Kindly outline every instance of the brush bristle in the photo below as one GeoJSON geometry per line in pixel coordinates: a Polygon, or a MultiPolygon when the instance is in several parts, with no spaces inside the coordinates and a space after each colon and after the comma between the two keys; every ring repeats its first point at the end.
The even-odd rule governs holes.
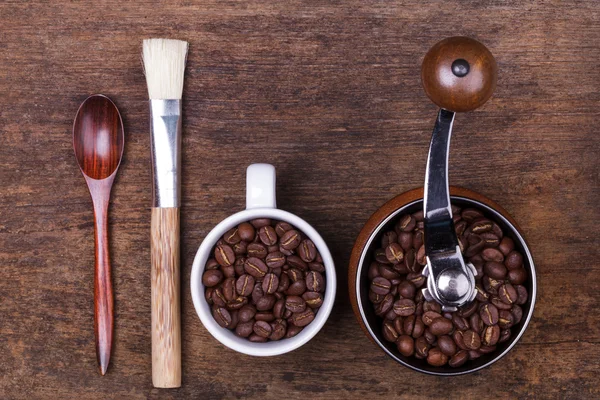
{"type": "Polygon", "coordinates": [[[150,99],[170,99],[174,100],[182,98],[185,66],[186,62],[188,47],[188,42],[179,40],[165,39],[145,39],[143,42],[143,61],[149,96],[150,99]]]}

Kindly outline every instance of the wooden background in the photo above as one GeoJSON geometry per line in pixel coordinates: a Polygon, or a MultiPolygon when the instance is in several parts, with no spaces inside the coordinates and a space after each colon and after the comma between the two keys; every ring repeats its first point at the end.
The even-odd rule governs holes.
{"type": "Polygon", "coordinates": [[[599,194],[600,4],[596,1],[435,1],[178,1],[162,2],[94,1],[66,2],[3,1],[0,10],[0,398],[324,398],[566,398],[600,398],[599,194]],[[419,65],[427,49],[442,38],[457,34],[475,37],[490,47],[499,64],[498,90],[484,108],[457,117],[450,172],[451,183],[478,191],[502,204],[521,225],[537,260],[539,293],[535,315],[523,339],[505,359],[478,373],[450,379],[420,375],[392,362],[363,335],[349,307],[346,272],[352,242],[371,213],[392,196],[422,184],[428,143],[437,110],[420,89],[419,65]],[[328,242],[336,261],[340,287],[332,317],[313,341],[289,355],[266,359],[246,357],[224,348],[209,335],[196,316],[188,289],[193,254],[209,230],[220,220],[244,207],[245,167],[252,162],[271,162],[278,170],[278,205],[312,222],[328,242]],[[190,48],[184,95],[184,133],[182,230],[183,386],[177,390],[158,390],[151,387],[149,226],[151,205],[147,94],[140,64],[141,39],[155,36],[188,39],[190,48]],[[100,92],[110,96],[122,111],[126,135],[125,155],[113,192],[110,221],[116,307],[115,347],[108,376],[97,375],[93,333],[93,207],[72,150],[72,120],[79,105],[89,94],[100,92]]]}

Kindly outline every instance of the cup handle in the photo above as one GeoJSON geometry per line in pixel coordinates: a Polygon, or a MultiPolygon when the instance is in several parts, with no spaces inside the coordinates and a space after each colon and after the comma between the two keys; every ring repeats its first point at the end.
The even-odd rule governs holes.
{"type": "Polygon", "coordinates": [[[276,208],[276,177],[275,166],[268,164],[252,164],[247,168],[246,185],[246,209],[267,208],[276,208]]]}

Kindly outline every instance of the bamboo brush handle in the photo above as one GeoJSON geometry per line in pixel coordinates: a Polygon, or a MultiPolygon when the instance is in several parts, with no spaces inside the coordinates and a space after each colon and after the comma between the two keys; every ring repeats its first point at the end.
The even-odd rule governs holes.
{"type": "Polygon", "coordinates": [[[180,223],[179,208],[152,208],[151,225],[151,263],[152,267],[151,280],[152,322],[152,376],[154,388],[173,388],[181,386],[181,332],[180,309],[180,248],[179,237],[180,223]]]}

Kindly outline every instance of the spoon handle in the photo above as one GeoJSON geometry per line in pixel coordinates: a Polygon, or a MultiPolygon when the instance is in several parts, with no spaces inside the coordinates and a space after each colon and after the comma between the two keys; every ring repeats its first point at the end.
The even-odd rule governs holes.
{"type": "Polygon", "coordinates": [[[108,239],[108,224],[109,186],[108,195],[106,190],[101,190],[97,191],[98,196],[93,196],[94,210],[95,234],[95,262],[94,295],[95,310],[94,321],[97,359],[101,375],[105,374],[109,364],[111,354],[113,330],[113,292],[111,280],[111,269],[108,239]]]}
{"type": "Polygon", "coordinates": [[[172,388],[181,386],[181,332],[180,309],[180,252],[179,242],[180,216],[178,207],[153,207],[151,217],[151,261],[152,341],[152,364],[153,386],[163,388],[172,388]]]}

